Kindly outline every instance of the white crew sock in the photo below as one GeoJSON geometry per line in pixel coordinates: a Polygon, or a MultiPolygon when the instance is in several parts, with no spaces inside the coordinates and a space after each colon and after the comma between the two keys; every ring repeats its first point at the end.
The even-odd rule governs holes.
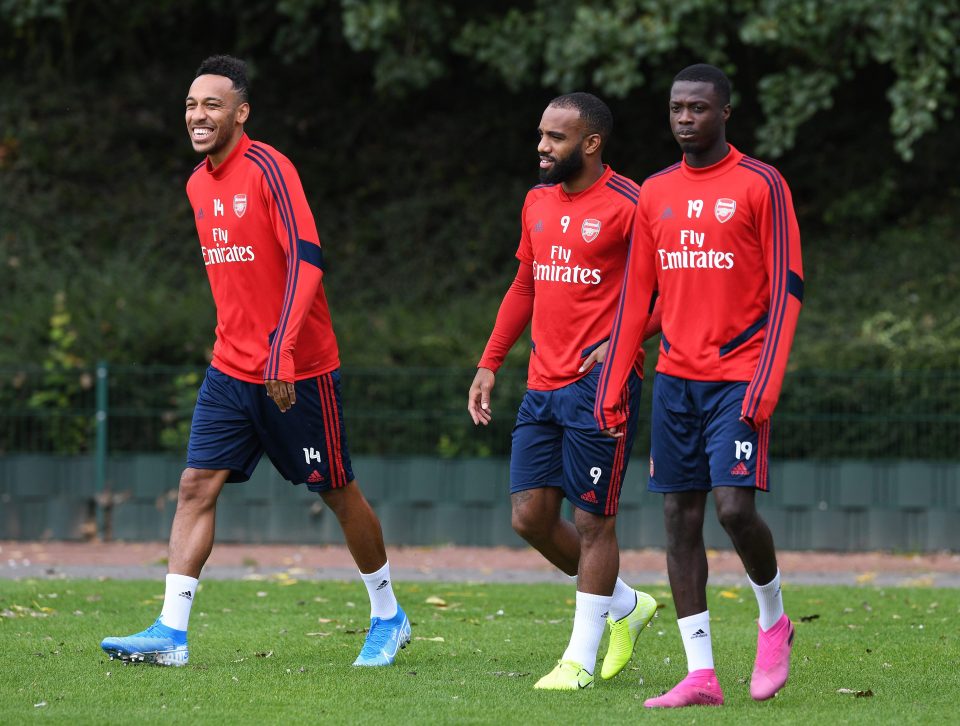
{"type": "Polygon", "coordinates": [[[192,604],[197,593],[198,579],[188,576],[170,573],[166,575],[166,583],[164,603],[160,618],[161,622],[168,627],[182,631],[187,631],[192,604]]]}
{"type": "Polygon", "coordinates": [[[562,657],[563,660],[570,660],[578,663],[590,673],[594,672],[598,647],[604,631],[612,597],[598,595],[576,591],[576,609],[573,630],[570,641],[562,657]]]}
{"type": "Polygon", "coordinates": [[[714,669],[710,628],[709,610],[677,620],[686,655],[688,668],[688,672],[704,669],[714,669]]]}
{"type": "MultiPolygon", "coordinates": [[[[624,617],[635,609],[637,602],[636,591],[618,577],[613,591],[609,614],[613,620],[618,620],[624,617]]],[[[578,581],[578,575],[567,576],[576,585],[578,581]]]]}
{"type": "Polygon", "coordinates": [[[755,593],[759,608],[759,616],[758,620],[760,628],[765,632],[777,623],[784,613],[781,589],[781,579],[779,568],[774,578],[768,583],[764,585],[758,585],[748,578],[755,593]]]}
{"type": "Polygon", "coordinates": [[[637,603],[637,598],[636,591],[618,577],[612,596],[612,601],[610,607],[610,617],[614,620],[619,620],[633,611],[637,603]]]}
{"type": "Polygon", "coordinates": [[[366,586],[371,604],[371,618],[376,617],[383,619],[391,619],[397,614],[398,604],[392,588],[392,583],[390,575],[389,560],[380,569],[372,573],[366,574],[361,572],[360,575],[366,586]]]}

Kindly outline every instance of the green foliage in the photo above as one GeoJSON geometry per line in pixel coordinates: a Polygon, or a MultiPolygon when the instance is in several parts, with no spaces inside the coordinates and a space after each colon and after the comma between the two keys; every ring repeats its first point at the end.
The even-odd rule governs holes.
{"type": "Polygon", "coordinates": [[[492,70],[511,90],[540,86],[566,91],[586,86],[620,99],[659,76],[655,89],[664,89],[664,68],[675,73],[687,58],[714,63],[730,71],[736,85],[739,67],[772,61],[773,70],[758,79],[760,103],[766,118],[758,133],[758,152],[778,157],[794,147],[798,130],[815,113],[832,107],[836,87],[866,66],[888,67],[895,76],[886,94],[891,104],[890,128],[898,154],[911,160],[917,139],[937,129],[941,120],[950,120],[956,103],[955,81],[960,65],[960,1],[922,0],[882,3],[869,0],[808,0],[788,3],[775,0],[621,0],[609,4],[548,0],[537,0],[524,8],[484,9],[463,5],[457,7],[458,18],[443,2],[398,3],[394,0],[344,0],[344,31],[355,49],[377,52],[377,89],[395,92],[424,87],[447,70],[446,55],[451,48],[492,70]]]}
{"type": "Polygon", "coordinates": [[[79,453],[87,448],[92,428],[92,417],[74,416],[64,416],[71,413],[86,392],[93,387],[93,379],[89,372],[83,369],[84,361],[74,350],[78,336],[72,325],[71,313],[66,307],[64,294],[60,292],[55,296],[53,313],[49,322],[49,344],[46,356],[42,363],[43,374],[40,384],[27,399],[27,408],[46,415],[56,417],[57,424],[52,443],[59,452],[70,454],[79,453]]]}
{"type": "MultiPolygon", "coordinates": [[[[413,449],[447,455],[501,451],[507,436],[476,437],[459,429],[469,378],[517,265],[518,215],[526,189],[536,182],[536,125],[545,103],[558,92],[582,87],[605,95],[616,116],[616,132],[604,156],[617,171],[640,180],[679,157],[667,127],[664,98],[675,71],[700,59],[718,64],[731,74],[736,94],[728,136],[742,151],[772,155],[791,186],[801,224],[808,293],[791,362],[795,371],[957,370],[960,274],[954,254],[960,195],[955,173],[960,153],[943,131],[954,110],[960,66],[958,0],[878,3],[862,0],[780,2],[760,0],[617,0],[613,2],[443,3],[430,0],[231,0],[149,3],[0,0],[0,365],[44,364],[53,354],[123,365],[203,366],[209,359],[215,319],[183,185],[196,160],[181,127],[182,97],[203,54],[227,49],[251,60],[253,114],[247,130],[294,159],[317,219],[327,263],[325,279],[345,369],[382,368],[405,379],[409,400],[428,400],[439,411],[419,422],[397,417],[387,428],[364,427],[372,450],[413,449]],[[465,370],[455,384],[407,378],[403,369],[465,370]]],[[[157,399],[131,384],[121,407],[160,413],[156,428],[139,432],[152,447],[161,434],[170,447],[182,439],[184,421],[170,413],[191,397],[189,386],[164,378],[154,382],[157,399]]],[[[0,404],[23,406],[30,396],[51,410],[84,410],[87,392],[68,377],[41,387],[38,377],[17,375],[0,390],[0,404]]],[[[838,395],[834,385],[809,384],[802,399],[815,411],[838,395]]],[[[524,336],[508,360],[509,375],[521,376],[529,349],[524,336]]],[[[132,434],[132,427],[112,427],[111,437],[132,434]]]]}
{"type": "Polygon", "coordinates": [[[197,398],[197,392],[203,379],[201,371],[188,371],[178,374],[173,378],[169,402],[169,408],[160,416],[164,426],[160,432],[159,445],[164,450],[180,452],[186,450],[190,432],[191,419],[184,414],[192,410],[197,398]]]}
{"type": "MultiPolygon", "coordinates": [[[[637,719],[643,700],[671,688],[686,672],[669,589],[662,585],[644,586],[665,606],[641,636],[631,663],[618,677],[571,695],[534,691],[533,682],[550,669],[569,639],[574,589],[568,585],[530,585],[394,582],[396,593],[411,619],[414,639],[392,668],[360,669],[350,667],[368,626],[366,596],[361,582],[303,582],[287,573],[259,582],[204,579],[191,618],[189,665],[179,669],[124,665],[106,659],[98,647],[102,637],[137,631],[153,621],[162,606],[162,577],[153,582],[102,580],[6,581],[0,594],[0,641],[9,663],[0,673],[0,721],[13,724],[42,719],[65,723],[105,723],[122,714],[130,721],[253,724],[313,721],[364,725],[389,702],[390,723],[626,723],[637,719]]],[[[748,686],[756,640],[756,605],[749,587],[709,588],[715,660],[726,703],[709,713],[709,723],[739,724],[760,719],[781,724],[949,723],[955,717],[955,675],[949,666],[960,654],[954,623],[960,610],[960,590],[925,588],[811,587],[786,584],[783,598],[797,628],[789,685],[774,699],[761,705],[750,700],[748,686]]],[[[703,720],[702,708],[695,714],[663,714],[664,720],[703,720]]]]}

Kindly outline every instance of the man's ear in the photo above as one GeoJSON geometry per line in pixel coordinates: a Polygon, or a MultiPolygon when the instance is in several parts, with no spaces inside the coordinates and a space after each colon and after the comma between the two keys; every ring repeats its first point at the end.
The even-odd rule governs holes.
{"type": "Polygon", "coordinates": [[[603,140],[600,134],[594,133],[586,136],[583,143],[583,150],[585,154],[590,155],[599,153],[602,146],[603,140]]]}

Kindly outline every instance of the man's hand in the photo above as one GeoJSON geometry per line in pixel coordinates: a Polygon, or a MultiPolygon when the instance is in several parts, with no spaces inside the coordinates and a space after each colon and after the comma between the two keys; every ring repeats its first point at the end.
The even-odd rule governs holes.
{"type": "Polygon", "coordinates": [[[268,397],[270,397],[282,412],[289,410],[296,402],[295,383],[272,379],[264,381],[268,397]]]}
{"type": "Polygon", "coordinates": [[[495,383],[495,374],[491,369],[480,367],[469,390],[467,409],[475,425],[482,424],[486,426],[492,419],[492,413],[490,407],[490,395],[495,383]]]}
{"type": "Polygon", "coordinates": [[[605,359],[606,353],[609,346],[609,339],[595,348],[584,360],[578,372],[583,373],[590,370],[595,364],[602,363],[605,359]]]}
{"type": "Polygon", "coordinates": [[[606,436],[613,439],[617,439],[621,438],[625,435],[624,431],[625,427],[625,424],[618,425],[620,426],[605,429],[601,429],[601,433],[606,436]]]}

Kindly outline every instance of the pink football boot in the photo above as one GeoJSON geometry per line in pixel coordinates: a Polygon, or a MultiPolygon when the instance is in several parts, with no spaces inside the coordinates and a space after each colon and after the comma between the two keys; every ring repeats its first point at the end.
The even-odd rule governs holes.
{"type": "Polygon", "coordinates": [[[648,708],[674,708],[698,705],[721,706],[724,701],[723,694],[716,677],[714,669],[703,669],[690,672],[680,683],[664,695],[646,700],[644,706],[648,708]]]}
{"type": "Polygon", "coordinates": [[[795,631],[792,623],[785,614],[768,630],[758,629],[757,653],[750,688],[751,697],[759,702],[773,697],[785,684],[789,674],[790,657],[795,631]]]}

